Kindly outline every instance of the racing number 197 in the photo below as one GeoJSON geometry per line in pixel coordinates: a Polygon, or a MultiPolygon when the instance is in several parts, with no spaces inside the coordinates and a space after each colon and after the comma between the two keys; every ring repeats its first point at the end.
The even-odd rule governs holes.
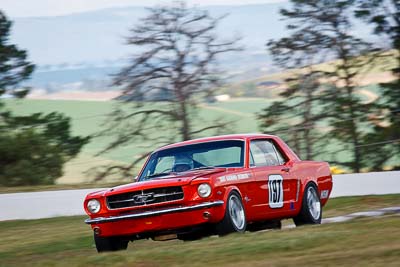
{"type": "Polygon", "coordinates": [[[271,208],[282,208],[283,206],[283,177],[280,175],[270,175],[268,179],[269,202],[270,209],[271,208]]]}

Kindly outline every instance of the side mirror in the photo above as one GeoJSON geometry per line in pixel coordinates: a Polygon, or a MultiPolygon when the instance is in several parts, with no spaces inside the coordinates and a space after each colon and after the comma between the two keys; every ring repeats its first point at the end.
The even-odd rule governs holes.
{"type": "Polygon", "coordinates": [[[138,180],[138,176],[136,176],[133,178],[134,182],[137,182],[138,180]]]}

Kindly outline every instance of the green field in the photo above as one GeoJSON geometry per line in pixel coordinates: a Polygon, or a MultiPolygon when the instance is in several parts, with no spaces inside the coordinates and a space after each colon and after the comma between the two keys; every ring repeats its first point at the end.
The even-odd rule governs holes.
{"type": "MultiPolygon", "coordinates": [[[[34,100],[26,99],[24,100],[6,100],[5,102],[8,108],[19,115],[26,115],[38,112],[48,113],[55,111],[63,113],[72,118],[72,133],[85,136],[95,134],[104,129],[104,124],[111,119],[107,115],[113,111],[115,103],[114,101],[101,102],[97,101],[44,100],[34,100]]],[[[86,145],[80,155],[75,159],[66,164],[65,169],[65,176],[58,180],[59,183],[71,183],[90,182],[91,178],[84,172],[93,167],[106,165],[110,163],[128,163],[135,159],[137,155],[147,151],[136,144],[126,145],[97,157],[93,157],[114,139],[112,137],[99,137],[94,139],[87,145],[86,145]]],[[[224,133],[238,133],[255,132],[259,129],[255,117],[255,113],[267,106],[269,101],[264,99],[246,99],[242,100],[237,100],[226,103],[202,104],[199,109],[199,115],[193,124],[198,123],[197,127],[204,127],[203,121],[208,122],[213,121],[217,119],[231,123],[230,127],[224,133]]],[[[212,131],[204,133],[205,136],[216,134],[212,131]]]]}
{"type": "MultiPolygon", "coordinates": [[[[105,129],[104,124],[113,120],[108,115],[114,108],[117,102],[113,101],[100,102],[96,101],[48,100],[9,100],[3,100],[9,109],[17,114],[24,115],[40,112],[47,113],[55,111],[63,113],[72,118],[72,133],[84,136],[95,134],[105,129]]],[[[191,122],[194,129],[199,128],[216,120],[230,122],[229,128],[218,133],[223,134],[259,132],[256,114],[269,105],[272,101],[276,100],[281,89],[266,92],[261,90],[272,90],[263,88],[256,88],[261,95],[271,95],[271,98],[234,98],[228,101],[209,104],[204,103],[199,106],[199,113],[197,117],[192,118],[191,122]]],[[[155,145],[131,143],[96,157],[94,156],[115,138],[113,136],[103,136],[92,140],[83,150],[79,156],[67,163],[64,169],[64,176],[57,180],[58,184],[92,183],[93,173],[86,172],[96,167],[118,163],[130,163],[142,153],[148,152],[149,148],[143,148],[142,145],[155,149],[155,145]]],[[[369,77],[371,84],[360,88],[370,93],[359,92],[359,97],[364,100],[372,101],[375,97],[379,97],[381,90],[376,80],[380,74],[388,74],[389,70],[396,66],[396,51],[392,50],[380,53],[386,57],[381,57],[370,63],[369,56],[360,58],[366,61],[363,72],[357,79],[362,81],[369,77]]],[[[294,69],[262,76],[254,79],[237,82],[229,84],[223,88],[218,89],[218,93],[226,93],[232,95],[246,95],[246,85],[251,84],[257,87],[258,82],[267,81],[276,81],[281,82],[289,76],[303,70],[299,69],[294,69]]],[[[324,155],[318,156],[314,160],[322,160],[347,159],[351,156],[345,152],[336,152],[343,147],[332,139],[329,143],[318,140],[316,144],[325,148],[324,155]]],[[[339,61],[330,61],[313,66],[317,69],[327,71],[331,70],[339,61]]],[[[196,137],[215,135],[215,131],[207,131],[196,137]]],[[[329,131],[324,122],[317,126],[323,131],[329,131]]],[[[104,182],[115,182],[117,177],[111,177],[104,182]]],[[[165,103],[146,103],[145,105],[165,105],[165,103]]],[[[131,121],[130,127],[135,127],[135,121],[131,121]]],[[[396,159],[391,165],[397,164],[400,159],[396,159]]],[[[129,180],[133,177],[126,177],[125,181],[129,180]]],[[[150,138],[154,137],[150,133],[150,138]]],[[[288,119],[287,123],[292,122],[288,119]]],[[[171,133],[162,133],[167,135],[171,133]]]]}
{"type": "MultiPolygon", "coordinates": [[[[72,130],[73,134],[84,136],[93,135],[105,129],[107,123],[113,120],[109,115],[114,109],[117,103],[116,101],[83,101],[61,100],[34,100],[30,99],[18,100],[9,100],[4,100],[7,108],[18,115],[26,115],[38,112],[47,113],[57,111],[65,114],[72,118],[72,130]]],[[[139,155],[149,151],[144,146],[151,147],[151,151],[157,147],[149,143],[139,144],[134,142],[117,148],[99,156],[94,156],[103,149],[113,140],[113,135],[94,138],[83,150],[78,157],[67,163],[64,168],[64,175],[57,180],[58,184],[92,183],[94,175],[93,168],[114,164],[129,163],[136,159],[139,155]]],[[[199,128],[216,120],[230,122],[229,127],[218,134],[246,133],[259,131],[256,114],[269,105],[274,99],[260,98],[234,98],[228,101],[208,104],[204,103],[199,105],[197,117],[193,118],[191,122],[194,129],[199,128]]],[[[332,139],[328,144],[317,140],[318,145],[325,148],[326,153],[313,159],[318,160],[330,160],[335,158],[348,159],[351,155],[343,151],[336,153],[342,146],[332,139]]],[[[132,173],[132,177],[126,177],[122,180],[117,176],[110,176],[102,182],[130,181],[137,173],[132,173]]],[[[380,88],[376,84],[362,88],[379,96],[380,88]]],[[[208,131],[197,137],[216,135],[215,131],[208,131]]],[[[162,103],[146,103],[144,109],[148,105],[166,105],[162,103]]],[[[326,125],[320,124],[321,131],[327,131],[326,125]]],[[[132,104],[128,104],[123,108],[132,110],[132,104]]],[[[131,120],[130,127],[135,127],[135,121],[131,120]]],[[[155,137],[156,133],[149,138],[155,137]]]]}
{"type": "MultiPolygon", "coordinates": [[[[237,234],[221,238],[212,237],[193,242],[173,241],[157,242],[149,240],[143,240],[130,243],[127,251],[99,254],[95,251],[90,227],[83,223],[84,217],[65,217],[37,220],[0,222],[0,266],[139,266],[143,267],[152,266],[335,266],[397,266],[400,261],[400,240],[399,215],[394,215],[377,218],[360,219],[345,223],[302,227],[277,231],[237,234]]],[[[400,195],[388,195],[386,196],[369,196],[331,199],[324,210],[325,217],[343,215],[352,212],[399,205],[400,195]]]]}

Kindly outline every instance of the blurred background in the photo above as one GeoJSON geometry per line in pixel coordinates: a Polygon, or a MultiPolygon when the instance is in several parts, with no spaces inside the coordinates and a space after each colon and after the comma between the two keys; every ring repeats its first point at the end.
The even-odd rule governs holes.
{"type": "Polygon", "coordinates": [[[176,1],[144,0],[19,0],[0,0],[0,222],[0,266],[43,265],[94,266],[104,265],[159,266],[202,266],[206,264],[254,266],[322,265],[397,266],[399,262],[400,236],[398,217],[400,199],[399,190],[400,147],[400,2],[396,0],[251,0],[198,0],[176,1]],[[314,227],[230,236],[225,238],[200,240],[189,245],[175,241],[154,245],[148,241],[135,242],[128,254],[121,252],[104,256],[95,254],[90,229],[83,222],[82,198],[92,189],[132,182],[149,153],[158,147],[175,142],[213,135],[258,132],[281,136],[303,160],[321,160],[329,162],[334,176],[333,198],[324,209],[324,222],[343,222],[314,227]],[[354,217],[382,216],[380,220],[354,217]]]}
{"type": "Polygon", "coordinates": [[[149,152],[162,145],[178,141],[217,134],[259,132],[279,135],[292,146],[301,158],[329,161],[335,173],[365,172],[397,169],[400,165],[399,153],[400,75],[398,1],[254,1],[245,3],[233,0],[172,2],[168,1],[62,1],[52,2],[41,0],[20,2],[1,0],[0,78],[1,98],[1,153],[0,182],[2,186],[45,184],[67,184],[130,181],[149,152]]]}

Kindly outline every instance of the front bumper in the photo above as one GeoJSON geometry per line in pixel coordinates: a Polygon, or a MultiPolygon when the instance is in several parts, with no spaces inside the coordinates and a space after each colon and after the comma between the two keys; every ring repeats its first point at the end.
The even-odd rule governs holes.
{"type": "Polygon", "coordinates": [[[117,216],[104,217],[100,217],[91,219],[86,219],[85,222],[87,224],[97,224],[113,222],[124,220],[136,219],[149,217],[170,214],[175,213],[195,211],[195,210],[204,209],[221,206],[225,203],[223,202],[225,201],[220,200],[212,202],[206,202],[198,204],[192,206],[188,206],[176,207],[159,210],[142,212],[143,213],[135,213],[117,216]]]}

